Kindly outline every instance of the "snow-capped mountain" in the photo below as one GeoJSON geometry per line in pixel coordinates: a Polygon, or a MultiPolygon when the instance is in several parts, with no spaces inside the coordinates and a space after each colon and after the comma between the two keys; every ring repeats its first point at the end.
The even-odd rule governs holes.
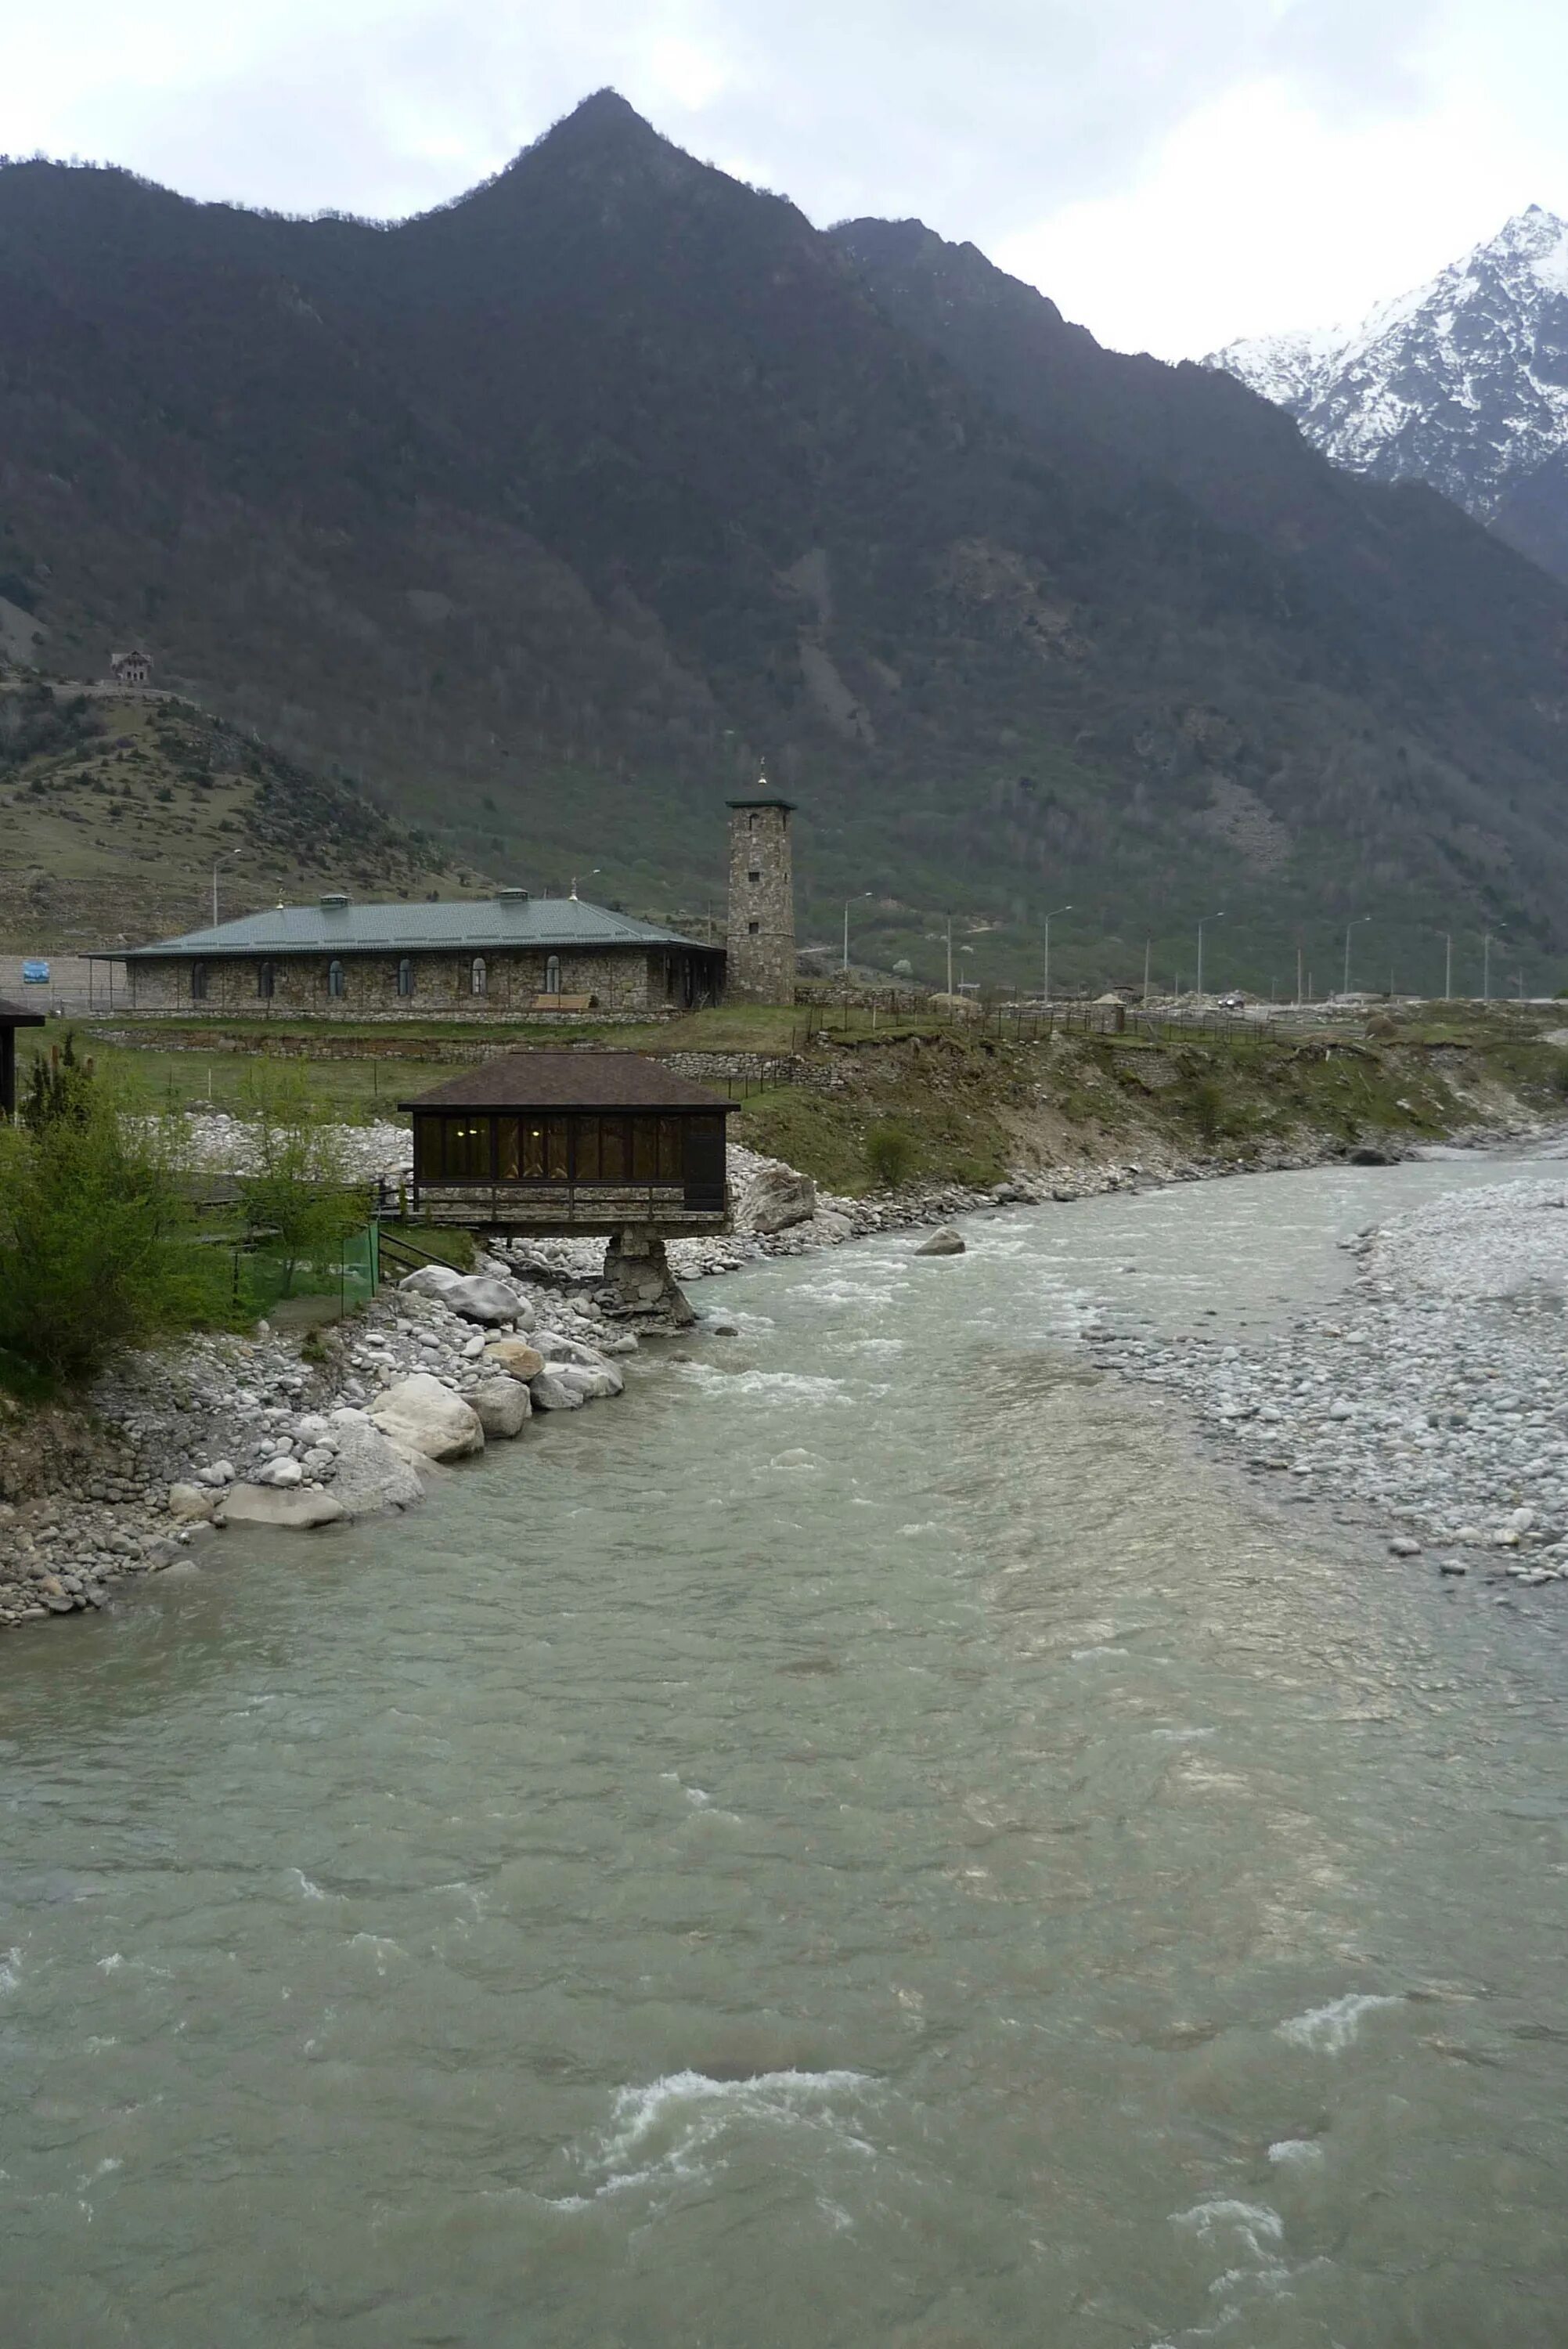
{"type": "Polygon", "coordinates": [[[1232,373],[1295,416],[1309,438],[1336,463],[1385,480],[1422,479],[1568,576],[1568,223],[1534,205],[1509,221],[1498,234],[1411,293],[1382,305],[1358,326],[1237,341],[1204,362],[1232,373]]]}

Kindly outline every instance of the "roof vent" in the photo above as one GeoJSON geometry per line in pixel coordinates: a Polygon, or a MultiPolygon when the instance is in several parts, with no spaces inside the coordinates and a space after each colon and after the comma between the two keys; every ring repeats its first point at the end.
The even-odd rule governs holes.
{"type": "Polygon", "coordinates": [[[494,894],[497,902],[510,904],[529,902],[530,893],[526,888],[515,886],[504,886],[497,889],[494,894]]]}
{"type": "Polygon", "coordinates": [[[325,911],[346,911],[351,901],[346,893],[328,893],[322,895],[319,900],[320,908],[325,911]]]}

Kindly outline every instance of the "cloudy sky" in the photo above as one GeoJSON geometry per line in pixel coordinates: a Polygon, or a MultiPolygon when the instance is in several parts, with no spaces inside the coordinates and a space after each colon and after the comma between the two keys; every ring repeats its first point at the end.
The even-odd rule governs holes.
{"type": "Polygon", "coordinates": [[[789,194],[821,223],[853,213],[917,214],[949,236],[971,238],[1115,346],[1195,356],[1238,334],[1337,321],[1429,275],[1532,201],[1568,215],[1568,6],[1561,0],[55,0],[6,12],[0,89],[0,150],[115,160],[190,193],[303,211],[329,207],[393,217],[444,199],[497,167],[590,89],[611,83],[678,143],[742,176],[789,194]]]}

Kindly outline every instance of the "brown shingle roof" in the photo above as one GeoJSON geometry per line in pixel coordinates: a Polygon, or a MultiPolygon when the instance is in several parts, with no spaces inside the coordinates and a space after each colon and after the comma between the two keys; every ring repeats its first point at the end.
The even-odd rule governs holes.
{"type": "Polygon", "coordinates": [[[420,1111],[442,1109],[575,1109],[589,1110],[677,1109],[727,1112],[736,1106],[721,1095],[668,1071],[660,1061],[630,1052],[521,1050],[490,1060],[481,1068],[453,1079],[399,1107],[420,1111]]]}
{"type": "Polygon", "coordinates": [[[45,1015],[0,998],[0,1026],[37,1026],[46,1024],[45,1015]]]}

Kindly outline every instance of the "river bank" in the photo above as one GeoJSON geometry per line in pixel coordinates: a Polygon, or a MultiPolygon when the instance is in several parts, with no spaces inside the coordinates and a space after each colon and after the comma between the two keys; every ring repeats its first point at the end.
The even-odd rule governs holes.
{"type": "Polygon", "coordinates": [[[1350,1244],[1358,1260],[1356,1281],[1344,1300],[1246,1343],[1193,1333],[1171,1341],[1099,1332],[1098,1361],[1190,1403],[1209,1443],[1249,1474],[1298,1502],[1318,1500],[1357,1510],[1384,1531],[1387,1553],[1453,1578],[1477,1572],[1533,1587],[1568,1578],[1568,1168],[1445,1195],[1394,1216],[1350,1244]]]}
{"type": "MultiPolygon", "coordinates": [[[[0,1437],[0,1630],[98,1607],[119,1578],[191,1565],[230,1523],[266,1524],[299,1533],[419,1502],[440,1479],[443,1460],[520,1434],[534,1409],[570,1409],[614,1395],[624,1381],[617,1361],[639,1349],[638,1330],[603,1287],[600,1243],[534,1240],[495,1245],[454,1304],[434,1291],[458,1278],[433,1274],[384,1296],[340,1329],[301,1340],[263,1329],[251,1339],[208,1337],[127,1361],[97,1385],[85,1410],[46,1413],[0,1437]],[[412,1381],[432,1382],[454,1398],[459,1412],[428,1435],[387,1413],[387,1397],[412,1381]],[[509,1366],[494,1348],[498,1337],[523,1341],[525,1351],[509,1366]]],[[[867,1199],[823,1192],[797,1170],[739,1147],[730,1156],[738,1228],[726,1237],[671,1243],[670,1268],[684,1288],[769,1257],[795,1257],[880,1235],[919,1231],[990,1210],[1072,1203],[1114,1193],[1258,1174],[1258,1157],[1193,1157],[1173,1149],[1070,1168],[1023,1169],[986,1188],[929,1181],[867,1199]]],[[[1215,1426],[1235,1428],[1291,1401],[1284,1367],[1261,1371],[1254,1402],[1230,1361],[1207,1361],[1201,1343],[1157,1358],[1105,1347],[1102,1360],[1190,1394],[1215,1426]]],[[[356,1169],[397,1176],[406,1164],[407,1129],[386,1124],[356,1130],[356,1169]]],[[[242,1164],[243,1123],[219,1117],[195,1121],[194,1147],[209,1164],[242,1164]]],[[[1344,1157],[1344,1145],[1324,1139],[1312,1150],[1277,1144],[1265,1163],[1272,1171],[1299,1171],[1344,1157]]],[[[1545,1131],[1519,1120],[1465,1136],[1476,1149],[1545,1131]]],[[[698,1337],[732,1335],[734,1324],[720,1311],[699,1316],[698,1337]]],[[[657,1310],[641,1319],[644,1332],[669,1340],[677,1328],[657,1310]]],[[[1531,1552],[1545,1545],[1522,1525],[1516,1546],[1531,1552]]],[[[1549,1506],[1553,1536],[1568,1499],[1549,1506]]]]}

